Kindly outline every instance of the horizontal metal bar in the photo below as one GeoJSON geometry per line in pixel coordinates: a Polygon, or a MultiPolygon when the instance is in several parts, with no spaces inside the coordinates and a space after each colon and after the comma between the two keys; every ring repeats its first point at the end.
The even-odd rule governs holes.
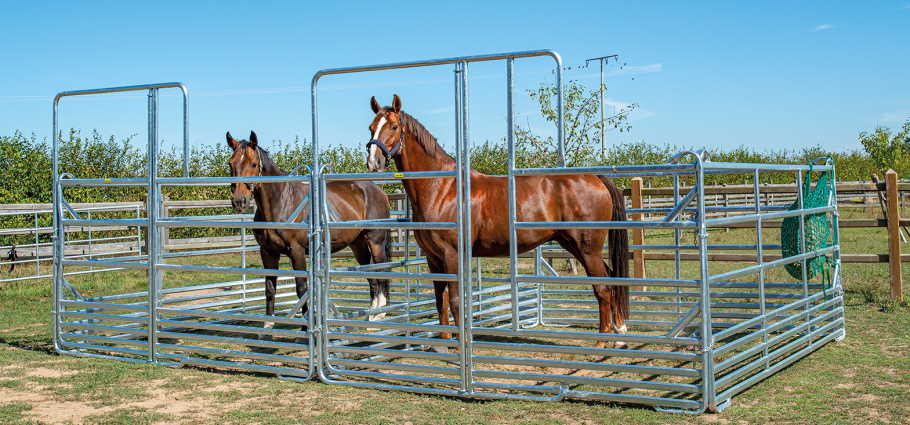
{"type": "Polygon", "coordinates": [[[839,246],[830,246],[813,251],[784,258],[731,271],[708,277],[709,283],[714,283],[722,281],[729,280],[745,275],[756,273],[761,270],[781,266],[799,261],[803,259],[809,259],[839,250],[839,246]]]}
{"type": "Polygon", "coordinates": [[[121,262],[102,260],[69,260],[65,259],[60,261],[63,266],[83,266],[87,267],[96,266],[114,266],[121,269],[140,269],[144,270],[148,268],[147,263],[121,262]]]}
{"type": "Polygon", "coordinates": [[[292,229],[307,230],[310,228],[310,224],[306,222],[300,223],[274,222],[250,221],[238,222],[240,221],[203,221],[176,219],[167,219],[165,220],[159,220],[155,223],[160,227],[171,228],[231,228],[262,229],[292,229]]]}
{"type": "Polygon", "coordinates": [[[576,276],[523,275],[517,275],[517,281],[524,283],[540,283],[574,285],[590,285],[597,284],[617,286],[651,286],[674,287],[688,287],[693,288],[698,287],[698,281],[689,279],[669,279],[647,278],[623,278],[576,276]]]}
{"type": "Polygon", "coordinates": [[[417,172],[404,172],[350,173],[331,173],[323,174],[322,178],[328,181],[353,181],[364,180],[368,181],[381,180],[423,179],[436,178],[453,178],[457,175],[455,171],[421,171],[417,172]]]}
{"type": "Polygon", "coordinates": [[[149,221],[145,219],[90,219],[92,220],[84,219],[62,219],[61,222],[63,226],[99,227],[100,228],[106,227],[123,226],[146,227],[149,221]]]}
{"type": "Polygon", "coordinates": [[[106,186],[116,187],[139,186],[145,186],[149,183],[147,178],[76,178],[72,179],[64,179],[60,180],[60,185],[66,187],[83,187],[106,186]]]}
{"type": "Polygon", "coordinates": [[[54,102],[56,103],[63,97],[112,93],[144,90],[156,88],[160,89],[167,88],[179,88],[186,93],[186,86],[179,82],[167,82],[165,83],[159,83],[135,85],[93,89],[77,90],[59,92],[55,97],[54,102]]]}
{"type": "Polygon", "coordinates": [[[433,281],[458,281],[457,275],[453,274],[431,273],[416,273],[394,272],[377,272],[347,271],[334,269],[329,271],[330,278],[347,278],[370,279],[385,279],[408,280],[433,281]]]}
{"type": "Polygon", "coordinates": [[[701,390],[700,386],[689,384],[679,384],[651,381],[641,381],[625,379],[607,378],[602,378],[568,375],[522,372],[482,370],[473,371],[474,376],[501,379],[508,379],[553,382],[571,383],[585,385],[608,386],[622,388],[631,388],[652,389],[660,391],[677,392],[693,394],[699,394],[701,390]]]}
{"type": "Polygon", "coordinates": [[[394,63],[374,65],[323,69],[318,71],[313,78],[314,82],[325,76],[360,72],[399,69],[443,65],[464,62],[475,62],[492,61],[513,58],[513,59],[544,56],[549,56],[560,61],[558,54],[551,50],[532,50],[530,51],[525,51],[484,55],[477,55],[427,60],[394,63]]]}
{"type": "Polygon", "coordinates": [[[562,368],[605,371],[620,373],[628,373],[650,375],[663,375],[697,377],[701,376],[701,371],[693,368],[645,366],[630,364],[624,364],[578,361],[570,360],[558,360],[534,358],[487,356],[476,355],[472,357],[475,363],[483,363],[503,365],[515,365],[551,368],[562,368]]]}
{"type": "Polygon", "coordinates": [[[420,331],[435,332],[459,333],[458,327],[454,326],[446,326],[435,324],[392,323],[387,321],[379,322],[358,321],[350,320],[326,319],[327,326],[339,326],[363,328],[394,329],[414,331],[420,331]]]}
{"type": "Polygon", "coordinates": [[[244,370],[262,373],[269,373],[281,375],[307,377],[311,375],[307,370],[267,366],[255,364],[224,361],[205,359],[185,356],[180,358],[180,364],[222,368],[228,368],[240,370],[244,370]]]}
{"type": "Polygon", "coordinates": [[[225,185],[241,183],[276,183],[291,182],[308,183],[313,179],[308,175],[299,176],[295,175],[286,175],[284,176],[245,176],[231,177],[227,176],[215,177],[158,177],[156,180],[159,185],[164,186],[204,186],[225,185]]]}
{"type": "Polygon", "coordinates": [[[833,169],[833,166],[821,164],[817,165],[795,164],[782,164],[760,163],[742,163],[720,162],[706,161],[702,164],[705,170],[735,170],[752,171],[756,170],[763,171],[814,171],[818,172],[823,171],[829,171],[833,169]]]}
{"type": "MultiPolygon", "coordinates": [[[[842,335],[844,330],[840,329],[822,337],[784,359],[772,365],[768,368],[734,385],[723,392],[718,394],[716,398],[719,402],[729,399],[734,395],[753,385],[757,382],[779,371],[838,337],[842,335]]],[[[806,342],[801,340],[792,342],[794,348],[806,342]]],[[[841,319],[838,324],[843,326],[843,322],[841,319]]]]}
{"type": "Polygon", "coordinates": [[[696,224],[694,221],[674,221],[670,222],[652,221],[565,221],[543,222],[515,222],[516,229],[638,229],[659,228],[664,229],[668,228],[672,229],[679,228],[694,228],[696,224]]]}
{"type": "Polygon", "coordinates": [[[669,171],[690,171],[695,169],[694,164],[659,164],[655,165],[628,165],[606,166],[571,167],[551,168],[517,168],[512,171],[515,176],[541,175],[563,175],[586,174],[623,173],[628,177],[632,177],[636,173],[642,172],[669,171]]]}
{"type": "Polygon", "coordinates": [[[130,304],[116,304],[95,302],[79,300],[70,300],[62,299],[58,302],[65,306],[81,307],[106,310],[125,310],[132,311],[145,312],[149,309],[144,304],[140,305],[130,304]]]}
{"type": "Polygon", "coordinates": [[[768,220],[805,215],[809,215],[830,212],[834,213],[838,210],[833,206],[821,207],[773,212],[768,212],[757,214],[738,215],[728,217],[710,218],[705,220],[706,227],[713,227],[739,223],[756,221],[760,220],[768,220]]]}
{"type": "Polygon", "coordinates": [[[214,273],[251,274],[251,275],[270,276],[307,277],[307,271],[286,270],[272,269],[247,268],[227,267],[204,266],[188,265],[166,264],[163,263],[155,265],[162,270],[214,273]]]}
{"type": "Polygon", "coordinates": [[[188,309],[170,308],[161,307],[157,309],[160,314],[169,314],[231,320],[240,321],[265,322],[270,322],[277,323],[300,326],[309,324],[303,319],[294,319],[281,316],[269,316],[262,314],[252,314],[228,313],[188,309]]]}
{"type": "Polygon", "coordinates": [[[405,219],[396,219],[377,220],[358,220],[352,221],[330,222],[326,224],[330,229],[413,229],[417,230],[436,229],[453,229],[457,228],[457,223],[451,222],[415,222],[405,219]]]}
{"type": "Polygon", "coordinates": [[[598,341],[622,341],[626,342],[681,346],[690,346],[698,343],[700,339],[684,337],[674,337],[654,336],[635,334],[623,334],[588,332],[566,331],[528,330],[515,331],[504,329],[478,328],[472,328],[473,335],[496,336],[515,336],[519,335],[523,337],[567,339],[598,341]]]}
{"type": "Polygon", "coordinates": [[[393,370],[425,373],[449,375],[459,375],[459,368],[408,364],[359,360],[348,360],[335,358],[327,359],[331,364],[352,367],[369,368],[379,370],[393,370]]]}
{"type": "Polygon", "coordinates": [[[309,365],[310,361],[310,357],[298,357],[282,355],[252,352],[205,347],[164,343],[159,342],[157,345],[160,349],[167,349],[182,352],[189,352],[210,354],[228,357],[236,357],[244,359],[253,359],[298,364],[309,365]]]}

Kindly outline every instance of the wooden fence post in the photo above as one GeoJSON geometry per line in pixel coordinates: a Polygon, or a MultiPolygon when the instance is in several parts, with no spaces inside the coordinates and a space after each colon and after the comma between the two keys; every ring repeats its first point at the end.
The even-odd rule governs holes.
{"type": "MultiPolygon", "coordinates": [[[[642,184],[643,182],[641,177],[635,177],[631,179],[631,200],[632,208],[642,208],[642,184]]],[[[636,249],[633,252],[633,277],[638,278],[646,278],[645,267],[644,250],[636,249]]],[[[640,228],[633,230],[632,234],[633,244],[638,245],[643,245],[644,230],[640,228]]],[[[632,221],[643,221],[643,213],[632,213],[632,221]]],[[[642,290],[647,290],[645,286],[642,290]]]]}
{"type": "Polygon", "coordinates": [[[898,192],[897,173],[890,168],[885,174],[888,209],[887,219],[888,231],[889,254],[891,297],[899,301],[902,300],[901,252],[900,229],[900,216],[899,206],[900,202],[898,192]]]}

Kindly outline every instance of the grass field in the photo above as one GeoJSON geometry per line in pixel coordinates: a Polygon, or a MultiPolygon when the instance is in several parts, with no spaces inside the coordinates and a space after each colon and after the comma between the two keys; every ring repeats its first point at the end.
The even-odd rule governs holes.
{"type": "MultiPolygon", "coordinates": [[[[887,264],[846,264],[843,273],[846,289],[847,339],[829,345],[734,398],[732,406],[720,414],[695,417],[660,413],[649,408],[601,403],[559,402],[480,401],[325,385],[317,382],[298,383],[278,380],[271,376],[194,368],[175,369],[113,361],[58,356],[54,352],[50,335],[50,290],[47,281],[16,282],[0,288],[0,424],[64,423],[127,424],[173,423],[262,424],[318,423],[323,424],[443,423],[570,424],[605,423],[655,424],[666,423],[910,423],[910,307],[887,300],[887,264]]],[[[80,280],[86,296],[139,289],[144,284],[138,272],[123,272],[132,277],[119,280],[96,274],[80,280]]],[[[884,229],[855,229],[842,234],[845,252],[884,252],[884,229]]],[[[657,275],[669,272],[670,262],[649,262],[649,273],[657,275]]],[[[198,281],[223,281],[227,276],[199,275],[198,281]]],[[[736,239],[735,232],[713,234],[719,239],[736,239]]],[[[648,240],[660,240],[657,234],[648,240]]]]}

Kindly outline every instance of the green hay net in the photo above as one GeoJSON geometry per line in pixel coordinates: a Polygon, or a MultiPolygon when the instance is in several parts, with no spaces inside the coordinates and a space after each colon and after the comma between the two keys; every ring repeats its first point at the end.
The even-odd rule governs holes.
{"type": "MultiPolygon", "coordinates": [[[[832,228],[827,212],[805,215],[804,228],[806,236],[805,247],[807,253],[833,245],[832,228]]],[[[815,186],[811,191],[812,164],[810,163],[810,170],[805,176],[803,185],[803,208],[808,209],[828,206],[833,191],[831,190],[832,180],[830,171],[821,173],[815,186]]],[[[800,254],[805,251],[800,250],[801,241],[799,216],[791,216],[784,219],[781,226],[781,250],[784,258],[800,254]]],[[[820,255],[806,260],[806,276],[809,280],[821,273],[825,283],[830,283],[830,270],[826,267],[832,263],[832,259],[825,255],[820,255]]],[[[786,264],[786,269],[790,275],[797,279],[802,279],[802,261],[786,264]]],[[[798,198],[787,210],[799,210],[798,198]]]]}

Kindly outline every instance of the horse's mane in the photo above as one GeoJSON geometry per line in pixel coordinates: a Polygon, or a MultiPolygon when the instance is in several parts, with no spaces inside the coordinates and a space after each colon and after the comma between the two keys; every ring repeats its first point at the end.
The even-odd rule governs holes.
{"type": "MultiPolygon", "coordinates": [[[[260,146],[255,147],[257,148],[252,148],[259,153],[260,159],[261,164],[264,175],[286,175],[272,160],[269,155],[268,151],[260,146]]],[[[248,147],[250,142],[245,140],[240,142],[245,146],[243,147],[248,147]]]]}
{"type": "MultiPolygon", "coordinates": [[[[441,150],[437,140],[417,119],[403,111],[400,111],[399,115],[401,124],[405,130],[415,136],[419,144],[424,148],[426,152],[432,156],[436,156],[437,150],[441,150]]],[[[444,150],[444,154],[448,155],[444,150]]]]}

